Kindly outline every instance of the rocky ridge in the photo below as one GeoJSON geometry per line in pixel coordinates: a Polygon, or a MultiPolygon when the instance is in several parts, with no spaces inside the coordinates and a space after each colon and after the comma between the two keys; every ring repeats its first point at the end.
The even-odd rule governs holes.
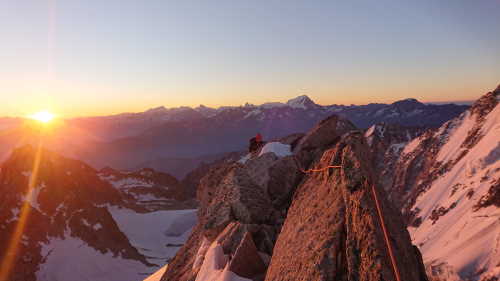
{"type": "MultiPolygon", "coordinates": [[[[407,127],[396,124],[381,123],[374,125],[365,131],[365,138],[372,154],[372,163],[375,170],[378,175],[379,185],[389,189],[393,184],[393,175],[396,163],[402,153],[405,146],[412,140],[426,132],[427,129],[422,127],[407,127]]],[[[393,194],[389,192],[388,195],[391,199],[393,194]]]]}
{"type": "MultiPolygon", "coordinates": [[[[198,212],[199,221],[188,241],[171,262],[162,280],[226,280],[324,280],[395,280],[383,241],[373,202],[370,198],[370,187],[377,183],[370,164],[369,149],[361,132],[356,132],[354,126],[346,120],[333,116],[321,122],[307,134],[287,139],[291,155],[280,157],[273,153],[257,154],[246,161],[228,163],[210,171],[201,181],[197,195],[200,205],[198,212]],[[300,169],[318,167],[341,162],[346,167],[342,170],[332,170],[314,174],[304,174],[300,169]]],[[[419,252],[412,244],[398,213],[383,199],[381,204],[384,215],[391,219],[387,226],[396,245],[394,249],[403,280],[427,280],[419,252]]],[[[385,192],[377,187],[379,197],[385,198],[385,192]]]]}

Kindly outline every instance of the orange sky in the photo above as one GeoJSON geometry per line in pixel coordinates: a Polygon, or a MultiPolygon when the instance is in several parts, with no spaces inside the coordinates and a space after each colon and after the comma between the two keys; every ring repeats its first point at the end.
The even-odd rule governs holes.
{"type": "Polygon", "coordinates": [[[410,1],[265,1],[164,1],[160,0],[52,1],[0,1],[0,20],[2,43],[0,47],[0,116],[26,116],[41,110],[49,110],[62,117],[84,116],[143,111],[153,107],[240,105],[246,102],[257,104],[273,101],[284,101],[304,93],[320,104],[364,104],[372,102],[390,103],[405,98],[415,98],[424,102],[473,100],[500,84],[500,38],[496,26],[500,26],[500,6],[497,1],[435,0],[410,1]]]}
{"type": "Polygon", "coordinates": [[[411,89],[411,87],[376,87],[372,84],[372,88],[361,89],[357,88],[318,88],[311,90],[290,90],[286,92],[277,92],[267,95],[263,91],[255,94],[249,90],[240,92],[240,94],[199,94],[182,92],[178,95],[161,94],[148,96],[148,94],[135,93],[119,98],[120,95],[75,93],[71,95],[61,93],[43,94],[35,93],[22,95],[26,98],[17,99],[10,103],[4,104],[2,110],[3,116],[27,116],[41,110],[48,110],[61,117],[108,115],[126,112],[141,112],[153,107],[164,106],[168,107],[189,106],[195,107],[201,104],[208,106],[217,107],[223,105],[242,105],[246,102],[257,104],[276,101],[284,102],[289,99],[305,93],[317,103],[325,105],[332,104],[364,104],[372,102],[389,103],[402,99],[412,97],[424,102],[465,101],[474,100],[485,93],[494,89],[496,80],[491,81],[485,81],[483,86],[476,83],[469,85],[458,85],[454,84],[424,88],[411,89]]]}

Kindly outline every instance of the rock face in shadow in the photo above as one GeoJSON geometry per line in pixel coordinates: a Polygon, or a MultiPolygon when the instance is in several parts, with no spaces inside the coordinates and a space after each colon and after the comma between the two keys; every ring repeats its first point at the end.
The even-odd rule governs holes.
{"type": "MultiPolygon", "coordinates": [[[[393,185],[393,179],[394,171],[396,168],[396,163],[404,148],[410,141],[426,132],[426,127],[407,127],[396,124],[381,123],[371,126],[365,133],[365,138],[372,154],[373,167],[378,177],[380,187],[389,188],[393,185]]],[[[399,200],[390,196],[393,194],[387,193],[389,200],[399,200]]]]}
{"type": "MultiPolygon", "coordinates": [[[[376,180],[371,167],[370,152],[362,134],[347,120],[332,116],[319,123],[314,129],[299,140],[293,141],[294,155],[281,158],[272,153],[255,156],[243,164],[236,162],[228,163],[210,171],[201,181],[197,193],[200,206],[198,211],[199,221],[188,241],[171,262],[162,280],[193,281],[211,276],[212,280],[219,280],[217,276],[237,276],[251,280],[395,280],[385,246],[374,203],[370,191],[376,180]],[[344,170],[333,170],[310,174],[304,174],[299,170],[330,165],[344,164],[344,170]]],[[[413,245],[398,212],[391,208],[382,190],[379,194],[382,208],[403,280],[427,280],[419,252],[413,245]]]]}
{"type": "MultiPolygon", "coordinates": [[[[144,268],[154,265],[132,245],[125,233],[120,229],[107,206],[142,210],[142,206],[133,206],[124,199],[124,195],[108,183],[99,178],[97,171],[80,161],[65,158],[53,152],[24,145],[14,151],[9,159],[2,164],[0,172],[0,258],[2,262],[10,260],[0,266],[0,279],[12,281],[29,281],[40,280],[40,271],[55,250],[57,241],[81,241],[81,246],[88,247],[97,259],[102,255],[108,255],[110,261],[115,257],[144,264],[144,268]]],[[[104,263],[98,270],[103,271],[110,268],[104,263]]],[[[74,274],[77,279],[82,277],[79,272],[74,274]]],[[[57,277],[59,272],[50,272],[57,277]]],[[[78,260],[76,256],[67,255],[78,260]]]]}

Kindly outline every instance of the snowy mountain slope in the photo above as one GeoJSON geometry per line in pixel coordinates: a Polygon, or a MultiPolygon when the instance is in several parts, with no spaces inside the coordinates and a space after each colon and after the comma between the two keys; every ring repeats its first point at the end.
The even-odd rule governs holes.
{"type": "MultiPolygon", "coordinates": [[[[81,280],[104,281],[115,280],[120,281],[124,280],[137,281],[155,272],[159,266],[147,266],[139,262],[115,256],[111,253],[103,253],[91,247],[85,242],[66,233],[63,238],[50,238],[48,242],[42,244],[41,252],[44,260],[36,273],[37,281],[54,281],[81,280]]],[[[188,237],[191,227],[195,224],[196,210],[172,211],[161,211],[149,213],[137,213],[129,209],[122,209],[115,207],[108,207],[119,228],[128,237],[131,244],[153,264],[162,265],[172,258],[188,237]],[[187,215],[192,221],[187,220],[189,226],[181,236],[168,236],[164,234],[178,221],[185,221],[187,215]],[[157,228],[162,225],[162,229],[157,228]]]]}
{"type": "MultiPolygon", "coordinates": [[[[145,213],[138,213],[126,208],[109,207],[108,209],[117,223],[119,228],[126,235],[133,246],[138,249],[140,253],[144,255],[150,263],[162,266],[172,258],[187,239],[193,226],[196,224],[196,210],[182,210],[160,211],[145,213]]],[[[149,275],[156,271],[159,267],[155,266],[146,268],[141,271],[135,271],[135,275],[140,274],[140,276],[149,275]]]]}
{"type": "MultiPolygon", "coordinates": [[[[195,203],[191,201],[183,201],[188,198],[182,185],[173,176],[150,169],[144,169],[134,172],[125,172],[114,170],[110,168],[106,168],[98,172],[99,177],[104,181],[108,182],[123,194],[124,200],[139,208],[127,208],[112,206],[106,206],[122,232],[126,235],[130,242],[150,263],[161,266],[170,260],[187,239],[192,227],[196,224],[196,216],[195,203]]],[[[135,271],[135,276],[139,273],[141,277],[149,275],[156,271],[158,267],[154,266],[140,271],[135,271]]]]}
{"type": "MultiPolygon", "coordinates": [[[[445,261],[454,268],[459,275],[465,279],[485,279],[500,276],[500,204],[497,200],[490,203],[486,203],[489,197],[499,192],[500,186],[500,143],[500,106],[497,105],[493,111],[487,115],[480,131],[483,136],[453,167],[450,171],[437,179],[427,190],[418,197],[412,209],[418,216],[422,223],[417,227],[409,227],[414,243],[420,246],[426,261],[432,264],[441,261],[445,261]]],[[[467,115],[463,123],[451,133],[449,140],[440,151],[437,157],[438,161],[456,161],[461,154],[460,150],[452,149],[453,145],[463,143],[472,127],[470,123],[472,119],[467,115]]]]}
{"type": "Polygon", "coordinates": [[[500,85],[496,90],[483,96],[469,110],[458,117],[446,123],[440,129],[428,131],[405,146],[395,165],[393,184],[391,191],[391,197],[396,204],[401,207],[409,223],[409,230],[414,243],[421,249],[429,272],[436,278],[447,280],[497,280],[500,276],[500,122],[500,85]]]}
{"type": "Polygon", "coordinates": [[[183,243],[191,228],[195,223],[195,210],[175,211],[164,211],[177,205],[174,197],[176,186],[172,185],[170,190],[161,192],[173,177],[147,170],[126,174],[122,180],[131,175],[142,181],[123,181],[128,184],[119,184],[115,181],[108,182],[95,170],[82,162],[65,158],[44,149],[39,150],[29,146],[15,150],[9,159],[2,164],[0,172],[0,243],[0,257],[4,260],[12,261],[6,280],[34,281],[39,280],[48,281],[85,280],[132,281],[142,279],[146,274],[150,274],[166,263],[183,243]],[[142,200],[142,195],[148,195],[148,200],[142,200]]]}
{"type": "Polygon", "coordinates": [[[123,258],[119,256],[115,256],[111,253],[102,253],[91,247],[84,241],[68,234],[61,238],[50,238],[47,244],[42,244],[42,253],[44,260],[36,274],[36,281],[47,281],[88,280],[97,281],[120,280],[127,280],[134,281],[141,277],[141,273],[147,274],[150,270],[150,268],[139,262],[123,258]]]}

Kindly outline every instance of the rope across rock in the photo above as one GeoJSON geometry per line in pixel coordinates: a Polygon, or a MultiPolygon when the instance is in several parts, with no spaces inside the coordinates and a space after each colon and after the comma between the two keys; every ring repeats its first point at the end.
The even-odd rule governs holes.
{"type": "MultiPolygon", "coordinates": [[[[380,203],[376,191],[375,186],[376,185],[372,184],[371,189],[372,196],[377,210],[377,213],[382,230],[387,250],[390,257],[391,263],[395,277],[396,281],[401,281],[400,273],[393,251],[392,245],[390,241],[389,234],[386,227],[384,218],[380,203]]],[[[344,165],[329,165],[316,169],[303,169],[295,155],[293,157],[296,163],[298,168],[301,172],[305,174],[318,172],[322,172],[332,168],[337,168],[342,169],[344,165]]]]}

